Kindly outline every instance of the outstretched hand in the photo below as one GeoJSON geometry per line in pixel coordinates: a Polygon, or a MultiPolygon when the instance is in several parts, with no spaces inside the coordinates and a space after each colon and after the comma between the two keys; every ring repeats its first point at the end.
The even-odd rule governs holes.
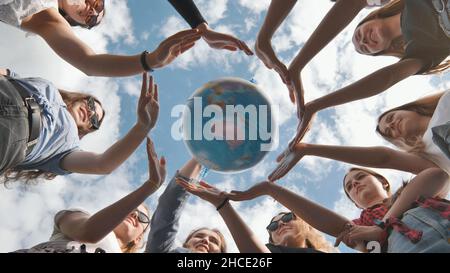
{"type": "Polygon", "coordinates": [[[224,194],[231,200],[236,201],[242,201],[251,200],[264,195],[268,195],[270,191],[270,189],[273,185],[271,182],[265,181],[257,184],[256,184],[247,190],[245,191],[232,191],[229,193],[224,194]]]}
{"type": "Polygon", "coordinates": [[[277,157],[278,166],[275,169],[269,176],[268,179],[273,182],[280,179],[286,175],[305,155],[303,151],[304,144],[300,143],[292,148],[288,147],[282,154],[277,157]]]}
{"type": "Polygon", "coordinates": [[[196,29],[187,30],[181,31],[169,37],[159,44],[156,50],[147,55],[147,61],[148,65],[152,68],[159,68],[165,66],[169,64],[176,58],[194,46],[196,41],[201,38],[200,31],[196,29]]]}
{"type": "Polygon", "coordinates": [[[137,113],[138,119],[138,124],[143,128],[148,131],[152,129],[156,124],[159,114],[158,90],[158,86],[154,82],[152,75],[148,80],[148,74],[145,72],[143,75],[141,91],[140,97],[139,97],[137,113]]]}
{"type": "Polygon", "coordinates": [[[249,47],[248,47],[244,41],[240,40],[233,36],[228,34],[217,32],[212,30],[205,22],[197,27],[200,31],[201,35],[205,41],[211,48],[218,49],[223,49],[233,51],[242,50],[248,55],[253,55],[253,53],[249,47]]]}
{"type": "Polygon", "coordinates": [[[152,193],[159,189],[159,188],[165,180],[166,176],[166,161],[164,157],[162,157],[159,160],[155,150],[154,145],[151,139],[147,137],[147,142],[146,144],[148,160],[149,178],[147,182],[146,182],[150,188],[152,193]]]}
{"type": "Polygon", "coordinates": [[[214,187],[203,181],[200,181],[199,184],[191,183],[188,182],[177,178],[177,183],[183,187],[190,193],[199,197],[204,200],[209,202],[215,206],[216,207],[220,205],[225,199],[226,197],[224,192],[214,187]]]}

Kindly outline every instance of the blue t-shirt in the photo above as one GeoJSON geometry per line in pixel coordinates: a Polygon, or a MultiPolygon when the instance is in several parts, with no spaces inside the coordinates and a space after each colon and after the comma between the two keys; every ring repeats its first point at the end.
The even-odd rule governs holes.
{"type": "Polygon", "coordinates": [[[37,144],[33,148],[22,163],[14,168],[18,170],[36,169],[60,175],[70,174],[70,172],[61,168],[60,163],[63,158],[70,153],[80,149],[80,140],[78,134],[78,129],[76,124],[61,96],[58,89],[50,82],[41,78],[20,78],[13,74],[12,77],[32,95],[41,108],[41,126],[40,133],[37,144]]]}

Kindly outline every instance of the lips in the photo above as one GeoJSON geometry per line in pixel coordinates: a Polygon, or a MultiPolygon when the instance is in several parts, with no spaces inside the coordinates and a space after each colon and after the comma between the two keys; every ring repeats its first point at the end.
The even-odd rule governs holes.
{"type": "Polygon", "coordinates": [[[198,244],[196,247],[196,249],[203,248],[206,250],[207,253],[209,251],[209,249],[208,245],[204,244],[198,244]]]}

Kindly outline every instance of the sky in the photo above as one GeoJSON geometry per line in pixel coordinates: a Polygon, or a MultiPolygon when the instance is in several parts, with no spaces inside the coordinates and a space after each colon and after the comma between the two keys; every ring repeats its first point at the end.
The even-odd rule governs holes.
{"type": "MultiPolygon", "coordinates": [[[[7,189],[0,186],[0,253],[29,247],[48,240],[53,228],[53,215],[59,210],[69,208],[82,208],[94,213],[116,201],[141,185],[148,178],[146,147],[142,145],[121,167],[108,176],[83,175],[75,174],[27,186],[18,183],[7,189]]],[[[199,41],[194,48],[170,65],[153,73],[160,90],[160,114],[157,126],[151,133],[158,154],[166,156],[168,171],[166,182],[191,157],[183,143],[169,137],[172,125],[179,118],[171,116],[172,107],[183,103],[199,87],[209,81],[223,77],[237,77],[249,80],[253,78],[271,101],[281,109],[278,120],[280,135],[279,143],[287,143],[294,136],[297,123],[294,105],[290,102],[287,90],[275,72],[267,69],[257,57],[248,57],[244,53],[213,50],[203,41],[199,41]]],[[[58,57],[40,37],[0,23],[0,41],[0,67],[10,68],[22,76],[37,76],[50,80],[63,89],[83,91],[97,95],[104,105],[107,114],[101,130],[82,139],[82,149],[101,153],[126,133],[136,123],[136,105],[140,90],[140,76],[121,78],[88,77],[58,57]]],[[[375,134],[376,117],[384,111],[431,93],[448,90],[450,77],[447,73],[435,76],[415,76],[401,82],[381,95],[320,112],[305,142],[322,144],[364,146],[391,146],[375,134]]],[[[98,53],[138,54],[144,50],[154,50],[164,38],[189,27],[166,0],[106,0],[108,11],[103,23],[92,30],[74,29],[77,35],[98,53]]],[[[393,57],[373,57],[360,55],[355,52],[350,39],[357,22],[371,10],[367,8],[343,32],[309,63],[302,73],[306,102],[349,84],[380,68],[396,61],[393,57]]],[[[342,189],[342,179],[349,165],[315,157],[306,157],[283,179],[278,183],[351,219],[359,216],[359,211],[346,197],[342,189]]],[[[252,48],[270,2],[269,0],[195,0],[197,5],[213,30],[233,34],[243,40],[252,48]]],[[[288,64],[301,48],[309,36],[332,5],[331,1],[323,0],[314,1],[300,0],[272,39],[273,46],[283,62],[288,64]]],[[[224,232],[231,252],[238,251],[224,223],[212,205],[195,197],[191,197],[182,215],[177,241],[180,245],[191,230],[200,227],[216,227],[224,232]]],[[[285,148],[281,145],[267,155],[261,163],[248,171],[234,175],[209,173],[205,180],[224,190],[244,190],[266,178],[276,165],[275,158],[285,148]]],[[[268,236],[265,229],[272,216],[285,209],[268,197],[261,197],[251,201],[232,204],[261,241],[267,242],[268,236]]],[[[390,170],[376,170],[388,178],[396,190],[403,179],[411,179],[411,174],[390,170]]],[[[165,185],[145,201],[152,211],[156,208],[158,197],[164,190],[165,185]]],[[[354,252],[341,245],[339,252],[354,252]]],[[[327,237],[332,243],[334,238],[327,237]]]]}

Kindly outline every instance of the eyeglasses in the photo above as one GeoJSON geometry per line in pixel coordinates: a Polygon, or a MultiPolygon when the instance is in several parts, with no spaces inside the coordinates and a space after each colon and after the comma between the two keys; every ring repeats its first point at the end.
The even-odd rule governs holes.
{"type": "Polygon", "coordinates": [[[143,223],[141,224],[146,224],[144,229],[144,233],[148,227],[150,223],[150,220],[148,216],[143,212],[137,209],[135,211],[136,213],[138,222],[143,223]]]}
{"type": "Polygon", "coordinates": [[[93,129],[97,131],[100,127],[100,122],[99,117],[96,111],[95,103],[95,99],[92,97],[88,97],[87,99],[87,103],[88,109],[90,113],[93,113],[89,118],[91,124],[93,129]]]}
{"type": "Polygon", "coordinates": [[[282,222],[287,223],[295,219],[295,215],[291,212],[289,213],[284,214],[281,218],[276,221],[271,221],[271,223],[265,228],[270,232],[272,232],[278,229],[279,225],[279,221],[281,220],[282,222]]]}
{"type": "Polygon", "coordinates": [[[90,1],[86,0],[85,0],[85,4],[86,4],[88,10],[91,11],[91,10],[96,12],[96,14],[88,15],[85,19],[85,23],[87,28],[90,29],[98,24],[97,20],[98,20],[99,15],[104,11],[104,0],[98,0],[91,4],[90,1]]]}

